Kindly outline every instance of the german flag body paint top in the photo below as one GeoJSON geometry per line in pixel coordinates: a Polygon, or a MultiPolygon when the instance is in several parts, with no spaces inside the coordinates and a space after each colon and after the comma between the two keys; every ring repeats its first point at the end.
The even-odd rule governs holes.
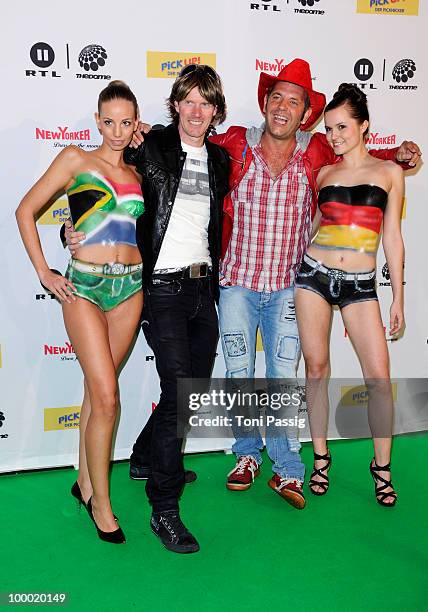
{"type": "Polygon", "coordinates": [[[387,205],[388,195],[384,189],[375,185],[364,184],[352,186],[329,185],[319,189],[318,202],[322,216],[319,230],[312,244],[320,248],[333,249],[343,249],[375,255],[377,250],[383,219],[383,215],[387,205]]]}
{"type": "Polygon", "coordinates": [[[91,245],[99,244],[109,246],[120,244],[136,246],[136,220],[144,211],[144,201],[139,183],[124,184],[115,182],[94,171],[88,171],[77,175],[73,184],[67,191],[71,219],[76,230],[85,232],[86,238],[80,244],[91,245]]]}

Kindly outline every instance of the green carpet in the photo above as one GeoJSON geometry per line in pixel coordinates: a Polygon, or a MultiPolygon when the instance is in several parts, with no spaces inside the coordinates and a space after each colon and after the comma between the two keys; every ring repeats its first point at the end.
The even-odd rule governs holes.
{"type": "MultiPolygon", "coordinates": [[[[187,486],[181,503],[183,520],[199,539],[201,552],[191,555],[178,555],[165,550],[149,529],[150,510],[142,483],[129,480],[127,463],[114,464],[111,484],[113,507],[128,538],[125,545],[115,546],[100,542],[85,510],[79,512],[69,490],[77,475],[71,468],[0,476],[2,506],[0,591],[39,592],[66,592],[70,596],[66,610],[129,611],[197,611],[286,610],[292,608],[305,611],[363,610],[369,611],[426,609],[428,564],[426,460],[428,449],[428,435],[419,434],[397,437],[394,444],[393,477],[400,498],[395,509],[385,509],[376,504],[368,465],[372,455],[371,442],[367,440],[332,442],[332,483],[327,496],[318,499],[307,490],[307,507],[302,511],[295,510],[266,485],[272,471],[267,457],[253,488],[245,492],[229,492],[224,486],[226,474],[233,466],[233,456],[216,453],[186,456],[186,467],[198,471],[198,481],[187,486]]],[[[312,463],[311,446],[305,443],[302,452],[307,467],[312,463]]]]}

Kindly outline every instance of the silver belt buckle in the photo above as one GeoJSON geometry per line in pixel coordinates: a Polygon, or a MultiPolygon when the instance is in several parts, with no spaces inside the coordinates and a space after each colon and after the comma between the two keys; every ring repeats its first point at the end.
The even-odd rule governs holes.
{"type": "Polygon", "coordinates": [[[125,268],[126,268],[125,264],[118,262],[116,262],[112,264],[105,264],[104,269],[105,267],[104,274],[109,275],[123,275],[125,272],[125,268]]]}
{"type": "Polygon", "coordinates": [[[328,275],[330,278],[330,286],[329,286],[331,297],[338,298],[340,294],[342,281],[346,277],[346,273],[341,270],[335,269],[331,269],[328,271],[328,275]],[[335,289],[337,286],[337,292],[335,289]]]}
{"type": "Polygon", "coordinates": [[[192,278],[198,278],[202,275],[200,274],[201,264],[191,264],[190,266],[190,270],[189,277],[192,278]]]}

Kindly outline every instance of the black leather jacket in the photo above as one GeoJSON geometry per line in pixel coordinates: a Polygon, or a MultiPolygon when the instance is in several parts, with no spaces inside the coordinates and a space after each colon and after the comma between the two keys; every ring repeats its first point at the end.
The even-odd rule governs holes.
{"type": "MultiPolygon", "coordinates": [[[[126,163],[134,165],[142,177],[142,187],[145,204],[145,212],[137,221],[137,243],[143,259],[143,283],[147,284],[151,279],[168,225],[178,188],[186,156],[182,149],[178,129],[173,123],[163,129],[152,131],[145,135],[144,143],[137,149],[127,148],[124,158],[126,163]]],[[[219,262],[221,243],[223,200],[228,190],[229,158],[224,149],[206,140],[210,196],[210,219],[208,229],[209,250],[213,266],[212,285],[213,295],[218,299],[218,284],[219,262]]]]}

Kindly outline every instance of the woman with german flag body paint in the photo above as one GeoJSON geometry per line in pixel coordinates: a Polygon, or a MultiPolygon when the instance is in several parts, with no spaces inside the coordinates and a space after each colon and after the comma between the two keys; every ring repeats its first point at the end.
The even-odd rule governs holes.
{"type": "Polygon", "coordinates": [[[342,84],[326,108],[324,116],[327,140],[339,158],[338,163],[323,167],[318,174],[319,229],[305,255],[296,280],[296,312],[306,371],[306,395],[314,452],[314,467],[309,484],[312,493],[323,496],[329,488],[328,471],[332,462],[326,439],[328,416],[329,338],[333,305],[339,306],[345,326],[360,363],[369,394],[368,411],[374,446],[374,457],[370,464],[370,471],[374,480],[376,501],[384,507],[395,506],[397,496],[391,483],[390,468],[393,410],[393,402],[389,371],[389,356],[376,291],[375,278],[376,254],[383,226],[383,245],[390,273],[393,297],[390,313],[389,333],[397,335],[404,327],[403,302],[403,269],[404,249],[400,226],[404,184],[403,172],[397,164],[379,160],[368,154],[365,144],[369,121],[366,95],[354,85],[342,84]]]}
{"type": "Polygon", "coordinates": [[[79,474],[71,492],[87,510],[102,540],[113,543],[125,543],[125,537],[112,511],[109,494],[108,473],[112,441],[118,406],[117,372],[133,341],[143,305],[141,256],[136,243],[136,219],[145,211],[139,177],[134,168],[124,163],[123,152],[131,140],[139,121],[137,101],[129,87],[121,81],[112,81],[99,95],[96,123],[103,138],[101,147],[88,152],[72,145],[60,152],[46,172],[23,198],[16,212],[19,229],[26,249],[42,284],[61,301],[66,329],[84,374],[84,397],[80,417],[79,474]],[[68,195],[71,218],[76,228],[87,235],[79,251],[79,259],[71,258],[65,277],[51,271],[44,257],[34,218],[52,196],[64,189],[68,195]]]}

